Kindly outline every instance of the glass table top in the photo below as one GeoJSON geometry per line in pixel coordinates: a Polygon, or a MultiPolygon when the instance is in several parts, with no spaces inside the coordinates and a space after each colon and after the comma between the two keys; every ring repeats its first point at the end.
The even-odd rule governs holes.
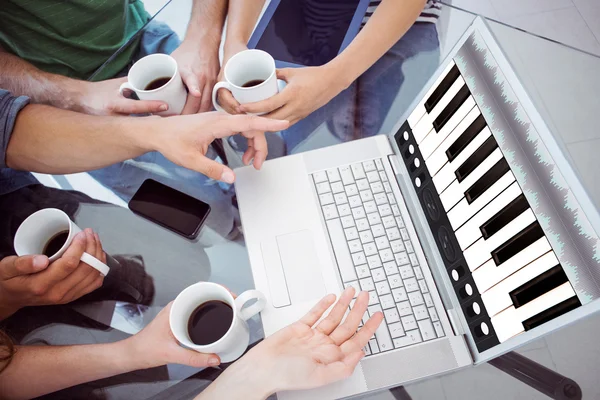
{"type": "MultiPolygon", "coordinates": [[[[99,234],[105,250],[118,266],[111,282],[117,292],[133,286],[135,294],[64,306],[62,310],[50,309],[41,322],[31,323],[31,313],[23,316],[22,343],[72,344],[115,341],[139,331],[184,288],[198,281],[218,282],[237,294],[254,287],[233,186],[222,184],[175,165],[156,152],[97,171],[63,176],[35,175],[43,185],[85,193],[90,199],[76,201],[73,217],[80,227],[91,227],[99,234]],[[127,202],[146,178],[155,179],[209,203],[213,209],[197,240],[188,240],[133,214],[127,207],[127,202]]],[[[478,15],[444,4],[438,25],[417,24],[379,61],[348,88],[329,103],[286,131],[269,135],[269,159],[311,150],[378,134],[389,134],[408,112],[418,94],[478,15]]],[[[599,158],[600,136],[595,116],[600,107],[600,57],[514,28],[497,21],[487,20],[491,29],[595,204],[600,202],[599,158]]],[[[48,398],[151,398],[192,398],[217,375],[217,370],[199,371],[188,367],[170,365],[163,368],[137,372],[80,386],[48,398]]],[[[484,389],[493,398],[512,397],[503,390],[506,385],[517,385],[519,398],[543,398],[536,392],[488,365],[406,387],[408,392],[433,398],[442,391],[447,398],[479,398],[484,389]],[[491,388],[497,388],[505,397],[495,397],[491,388]],[[479,380],[489,386],[469,383],[479,380]],[[471,394],[467,387],[477,391],[471,394]]],[[[153,21],[145,29],[158,25],[166,26],[183,38],[192,2],[180,0],[145,2],[153,21]]],[[[552,350],[562,341],[569,343],[581,332],[574,326],[527,346],[522,353],[568,376],[570,372],[552,360],[552,350]]],[[[227,143],[227,161],[232,168],[241,165],[240,155],[246,143],[237,137],[227,143]]],[[[260,319],[251,320],[252,342],[263,337],[260,319]]],[[[574,347],[566,365],[585,359],[590,364],[585,354],[574,347]]],[[[598,323],[597,318],[578,324],[585,330],[598,323]]],[[[600,344],[588,344],[598,355],[600,344]]],[[[385,395],[374,394],[364,397],[385,399],[385,395]]]]}

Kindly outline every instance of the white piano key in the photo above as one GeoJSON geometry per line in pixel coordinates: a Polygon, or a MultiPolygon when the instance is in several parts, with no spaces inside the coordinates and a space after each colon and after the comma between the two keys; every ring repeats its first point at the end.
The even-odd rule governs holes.
{"type": "Polygon", "coordinates": [[[437,88],[455,65],[454,61],[451,61],[440,75],[420,102],[415,108],[411,114],[407,119],[410,126],[412,127],[416,126],[419,120],[426,114],[425,103],[437,88]]]}
{"type": "Polygon", "coordinates": [[[429,135],[420,143],[419,148],[424,159],[427,160],[439,146],[460,123],[475,106],[476,104],[473,96],[469,96],[465,101],[452,116],[439,132],[434,135],[433,134],[429,135]]]}
{"type": "Polygon", "coordinates": [[[471,274],[480,293],[484,293],[492,287],[500,282],[537,258],[551,250],[551,246],[546,238],[542,237],[532,244],[499,266],[496,265],[493,259],[489,260],[471,274]]]}
{"type": "Polygon", "coordinates": [[[472,203],[470,205],[464,197],[461,201],[448,212],[447,216],[454,230],[458,229],[476,213],[496,197],[510,185],[515,182],[515,178],[511,171],[508,171],[484,193],[472,203]]]}
{"type": "Polygon", "coordinates": [[[490,318],[503,310],[513,305],[512,300],[509,293],[518,287],[526,283],[560,263],[553,251],[550,251],[502,281],[481,295],[481,299],[490,318]]]}
{"type": "Polygon", "coordinates": [[[486,240],[482,237],[471,246],[465,250],[463,254],[470,270],[473,271],[485,262],[491,258],[491,252],[506,242],[518,233],[536,220],[533,210],[529,209],[522,213],[496,233],[486,240]]]}
{"type": "Polygon", "coordinates": [[[480,227],[522,193],[522,192],[517,182],[513,182],[508,188],[501,193],[457,230],[455,234],[462,251],[464,250],[478,239],[482,237],[480,227]]]}
{"type": "Polygon", "coordinates": [[[466,84],[462,77],[459,77],[443,96],[436,106],[432,109],[430,113],[426,113],[412,129],[416,141],[419,145],[432,130],[433,135],[436,133],[433,127],[433,121],[435,120],[448,104],[457,94],[461,88],[466,84]]]}
{"type": "Polygon", "coordinates": [[[497,148],[461,182],[454,180],[440,195],[440,199],[446,211],[450,210],[455,205],[464,197],[464,193],[480,178],[494,166],[497,162],[503,158],[501,150],[497,148]]]}
{"type": "MultiPolygon", "coordinates": [[[[491,130],[486,126],[451,163],[447,163],[434,175],[432,179],[438,193],[443,192],[456,178],[455,172],[487,139],[491,136],[491,130]]],[[[443,156],[446,156],[444,152],[443,156]]]]}
{"type": "Polygon", "coordinates": [[[431,155],[430,157],[426,159],[426,165],[431,176],[433,176],[448,162],[448,158],[445,153],[448,148],[455,142],[475,120],[481,113],[478,107],[474,106],[468,113],[452,131],[440,145],[431,155]]]}
{"type": "Polygon", "coordinates": [[[550,291],[530,302],[516,309],[512,306],[491,318],[491,321],[499,341],[503,342],[512,337],[524,332],[523,321],[524,321],[574,296],[575,293],[570,283],[566,282],[560,286],[550,291]]]}

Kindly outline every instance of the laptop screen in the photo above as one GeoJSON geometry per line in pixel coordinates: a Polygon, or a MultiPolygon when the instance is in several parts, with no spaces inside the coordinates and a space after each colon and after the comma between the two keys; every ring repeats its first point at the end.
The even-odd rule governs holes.
{"type": "Polygon", "coordinates": [[[320,66],[332,60],[339,52],[360,0],[281,0],[255,48],[266,51],[277,60],[307,66],[320,66]]]}

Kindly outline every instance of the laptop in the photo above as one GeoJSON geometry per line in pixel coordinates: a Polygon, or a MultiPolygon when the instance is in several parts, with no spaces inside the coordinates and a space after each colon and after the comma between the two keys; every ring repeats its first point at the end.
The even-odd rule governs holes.
{"type": "Polygon", "coordinates": [[[476,19],[391,133],[268,161],[259,172],[248,166],[237,170],[236,190],[255,286],[268,297],[262,320],[266,337],[298,319],[328,292],[339,293],[348,285],[370,293],[367,315],[381,310],[386,318],[364,350],[366,355],[350,378],[321,388],[305,391],[277,393],[281,399],[332,399],[385,389],[482,363],[598,310],[600,260],[594,256],[598,245],[599,213],[483,19],[476,19]]]}
{"type": "Polygon", "coordinates": [[[262,16],[248,43],[248,48],[254,48],[263,50],[274,56],[277,68],[307,66],[320,66],[329,62],[345,49],[358,33],[369,4],[369,0],[272,0],[262,16]]]}

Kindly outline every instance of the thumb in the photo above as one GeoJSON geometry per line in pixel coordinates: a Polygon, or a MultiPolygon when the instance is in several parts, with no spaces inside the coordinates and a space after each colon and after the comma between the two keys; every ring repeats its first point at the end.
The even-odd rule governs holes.
{"type": "Polygon", "coordinates": [[[49,263],[48,257],[43,255],[29,255],[20,257],[14,256],[6,257],[0,261],[0,279],[7,280],[18,276],[27,275],[39,272],[47,267],[49,263]]]}
{"type": "Polygon", "coordinates": [[[204,156],[199,156],[196,158],[194,158],[194,165],[183,165],[184,167],[195,170],[203,174],[208,177],[225,183],[232,184],[235,180],[235,175],[233,171],[228,167],[204,156]]]}
{"type": "Polygon", "coordinates": [[[156,113],[168,110],[168,105],[161,101],[135,100],[125,98],[121,98],[116,100],[109,105],[109,110],[115,113],[124,114],[135,114],[156,113]]]}
{"type": "Polygon", "coordinates": [[[293,68],[284,68],[280,69],[277,69],[276,72],[277,79],[279,79],[283,80],[287,82],[292,77],[294,70],[293,68]]]}
{"type": "Polygon", "coordinates": [[[220,364],[220,358],[216,354],[212,354],[200,353],[192,350],[186,349],[180,347],[177,353],[173,362],[180,364],[187,365],[192,367],[199,368],[210,366],[216,366],[220,364]]]}
{"type": "Polygon", "coordinates": [[[189,93],[195,97],[201,97],[202,94],[199,87],[199,82],[197,76],[188,70],[181,70],[181,76],[184,83],[188,89],[189,93]]]}

